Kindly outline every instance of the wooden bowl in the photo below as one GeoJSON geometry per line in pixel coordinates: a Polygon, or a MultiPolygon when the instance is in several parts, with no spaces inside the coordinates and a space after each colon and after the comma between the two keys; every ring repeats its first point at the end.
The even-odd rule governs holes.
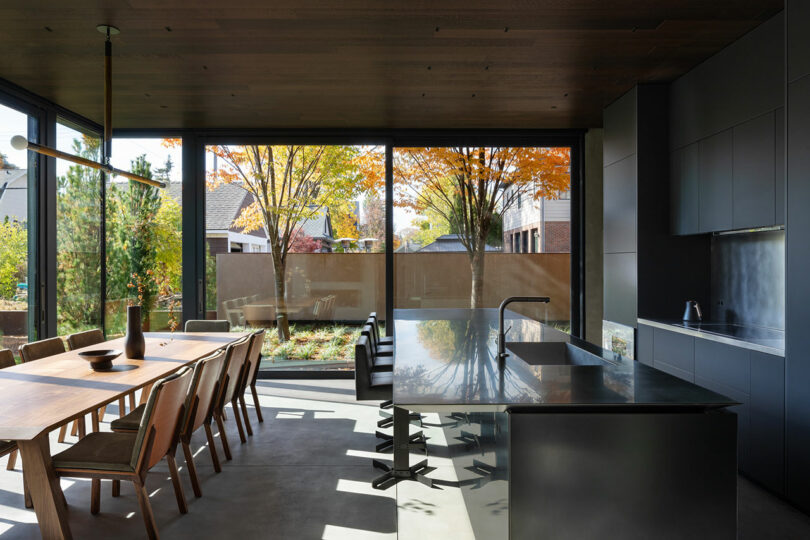
{"type": "Polygon", "coordinates": [[[113,349],[100,349],[81,352],[80,351],[79,356],[88,361],[92,369],[96,371],[104,371],[112,369],[112,360],[123,354],[121,350],[113,349]]]}

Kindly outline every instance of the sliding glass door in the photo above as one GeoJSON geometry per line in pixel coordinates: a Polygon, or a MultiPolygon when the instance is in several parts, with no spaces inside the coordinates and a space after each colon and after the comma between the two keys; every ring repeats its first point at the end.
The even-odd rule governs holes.
{"type": "Polygon", "coordinates": [[[211,145],[206,148],[206,188],[205,225],[207,318],[229,320],[232,330],[268,327],[262,365],[263,370],[345,370],[353,368],[354,343],[369,312],[385,312],[385,249],[384,154],[381,148],[345,145],[211,145]]]}
{"type": "Polygon", "coordinates": [[[34,273],[29,271],[29,267],[33,267],[33,261],[29,261],[29,231],[36,217],[28,213],[32,205],[28,202],[33,196],[33,190],[28,188],[33,184],[35,176],[34,161],[26,150],[16,150],[10,146],[11,137],[18,135],[33,137],[33,130],[29,133],[29,124],[34,121],[26,114],[0,103],[0,348],[10,348],[17,356],[19,347],[33,336],[33,319],[35,291],[29,278],[34,273]]]}
{"type": "Polygon", "coordinates": [[[131,303],[141,304],[144,327],[148,331],[182,330],[182,144],[180,139],[154,138],[116,138],[112,140],[111,163],[114,167],[166,183],[166,189],[149,186],[122,178],[113,178],[106,187],[106,283],[105,324],[108,337],[120,336],[125,332],[126,306],[131,303]]]}
{"type": "Polygon", "coordinates": [[[571,149],[567,147],[457,147],[394,148],[394,267],[395,271],[394,304],[395,308],[496,308],[504,298],[511,296],[550,296],[551,304],[515,304],[509,308],[569,332],[571,327],[571,149]]]}

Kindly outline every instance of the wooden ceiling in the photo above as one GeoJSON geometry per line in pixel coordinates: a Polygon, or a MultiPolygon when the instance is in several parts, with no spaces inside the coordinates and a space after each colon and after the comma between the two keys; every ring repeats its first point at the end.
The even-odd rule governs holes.
{"type": "Polygon", "coordinates": [[[783,0],[409,0],[70,0],[6,0],[0,4],[0,77],[98,122],[102,122],[104,37],[94,29],[100,23],[119,26],[122,34],[113,38],[113,124],[119,128],[555,128],[600,126],[603,107],[640,81],[668,81],[676,78],[782,9],[783,0]]]}

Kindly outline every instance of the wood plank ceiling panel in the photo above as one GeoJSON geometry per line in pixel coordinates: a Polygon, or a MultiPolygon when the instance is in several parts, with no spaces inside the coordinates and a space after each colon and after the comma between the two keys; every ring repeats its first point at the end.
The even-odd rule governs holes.
{"type": "Polygon", "coordinates": [[[781,10],[783,0],[511,0],[496,2],[475,0],[413,1],[216,0],[72,0],[67,7],[63,0],[8,0],[0,3],[0,77],[99,122],[102,118],[103,37],[94,28],[102,23],[118,26],[123,33],[113,38],[114,70],[113,123],[118,128],[314,128],[561,128],[601,126],[602,108],[639,82],[672,80],[781,10]]]}

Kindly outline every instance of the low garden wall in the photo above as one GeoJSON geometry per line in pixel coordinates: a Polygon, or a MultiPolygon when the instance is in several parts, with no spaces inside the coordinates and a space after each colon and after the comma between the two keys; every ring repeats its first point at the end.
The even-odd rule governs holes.
{"type": "MultiPolygon", "coordinates": [[[[304,306],[318,298],[336,296],[331,319],[342,321],[363,321],[371,311],[385,312],[385,255],[381,253],[289,254],[287,272],[288,298],[304,306]]],[[[485,256],[484,307],[497,307],[505,297],[519,295],[550,296],[551,305],[514,305],[514,309],[539,320],[567,321],[570,316],[570,255],[557,253],[531,254],[490,253],[485,256]]],[[[395,308],[429,308],[470,307],[471,273],[466,253],[417,253],[395,254],[395,308]]],[[[217,318],[229,318],[223,302],[236,299],[254,303],[272,302],[274,291],[274,275],[271,255],[261,253],[217,254],[217,318]]],[[[312,320],[312,309],[302,308],[289,316],[291,320],[312,320]]]]}

